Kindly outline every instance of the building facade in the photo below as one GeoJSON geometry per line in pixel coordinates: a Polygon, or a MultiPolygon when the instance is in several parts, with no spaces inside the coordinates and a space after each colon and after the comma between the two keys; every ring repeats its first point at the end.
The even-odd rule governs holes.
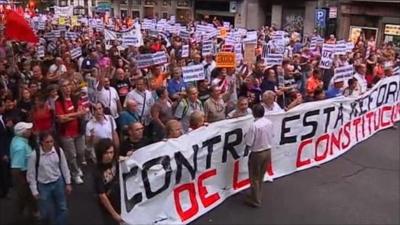
{"type": "Polygon", "coordinates": [[[382,43],[391,41],[398,47],[400,47],[400,4],[399,0],[374,0],[376,1],[361,0],[343,1],[340,1],[338,10],[339,14],[339,25],[337,32],[339,38],[348,39],[355,41],[361,33],[367,39],[375,39],[378,45],[382,43]]]}

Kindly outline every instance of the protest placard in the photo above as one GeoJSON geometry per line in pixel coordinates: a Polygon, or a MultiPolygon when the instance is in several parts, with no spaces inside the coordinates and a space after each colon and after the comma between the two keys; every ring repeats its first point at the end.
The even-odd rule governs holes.
{"type": "Polygon", "coordinates": [[[82,51],[81,47],[76,47],[78,48],[75,48],[70,51],[71,57],[72,59],[76,59],[82,55],[82,51]]]}
{"type": "Polygon", "coordinates": [[[205,79],[205,75],[204,68],[202,64],[200,64],[198,65],[186,66],[182,67],[182,71],[183,77],[184,82],[188,82],[200,80],[204,80],[205,79]]]}
{"type": "Polygon", "coordinates": [[[345,82],[351,78],[352,78],[354,73],[354,69],[353,65],[348,65],[344,66],[338,67],[334,69],[334,75],[332,79],[335,80],[339,79],[345,82]]]}
{"type": "Polygon", "coordinates": [[[122,41],[122,45],[128,47],[128,46],[132,46],[139,47],[140,45],[138,37],[135,35],[130,34],[128,35],[124,35],[122,41]]]}
{"type": "Polygon", "coordinates": [[[45,47],[41,45],[37,47],[36,57],[39,58],[43,58],[45,55],[45,47]]]}
{"type": "Polygon", "coordinates": [[[244,61],[248,63],[255,63],[256,59],[255,48],[256,48],[256,44],[252,43],[246,43],[244,46],[244,61]]]}
{"type": "Polygon", "coordinates": [[[236,64],[235,53],[231,52],[218,52],[216,56],[216,66],[219,68],[235,68],[236,64]]]}
{"type": "Polygon", "coordinates": [[[212,55],[213,53],[213,43],[210,39],[209,41],[203,41],[202,44],[202,56],[212,55]]]}
{"type": "Polygon", "coordinates": [[[276,65],[282,65],[283,59],[283,54],[277,53],[271,53],[267,55],[265,59],[266,64],[268,67],[276,65]]]}
{"type": "Polygon", "coordinates": [[[332,67],[334,54],[335,52],[335,44],[323,44],[321,55],[321,59],[320,63],[319,68],[325,69],[329,69],[332,67]]]}
{"type": "Polygon", "coordinates": [[[181,56],[184,58],[189,57],[189,45],[183,45],[182,47],[182,51],[181,56]]]}
{"type": "Polygon", "coordinates": [[[141,54],[136,57],[137,61],[138,68],[146,68],[151,66],[163,64],[167,63],[168,59],[168,58],[165,52],[164,51],[160,51],[152,54],[151,53],[147,54],[141,54]]]}

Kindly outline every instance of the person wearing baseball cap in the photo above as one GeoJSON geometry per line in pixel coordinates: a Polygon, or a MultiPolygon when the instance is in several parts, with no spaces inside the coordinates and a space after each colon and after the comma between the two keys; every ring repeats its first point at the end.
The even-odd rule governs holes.
{"type": "Polygon", "coordinates": [[[328,89],[326,93],[326,98],[331,98],[338,97],[343,95],[342,93],[342,89],[344,85],[344,80],[343,78],[338,76],[339,77],[334,77],[334,82],[333,86],[328,89]]]}
{"type": "Polygon", "coordinates": [[[29,144],[29,139],[32,134],[33,123],[19,122],[14,126],[14,133],[15,135],[12,140],[10,146],[10,155],[12,175],[13,181],[17,194],[17,203],[18,211],[17,215],[22,215],[25,208],[28,208],[31,218],[35,218],[34,215],[36,216],[37,208],[35,202],[31,193],[26,179],[26,175],[28,159],[32,152],[32,148],[29,144]]]}

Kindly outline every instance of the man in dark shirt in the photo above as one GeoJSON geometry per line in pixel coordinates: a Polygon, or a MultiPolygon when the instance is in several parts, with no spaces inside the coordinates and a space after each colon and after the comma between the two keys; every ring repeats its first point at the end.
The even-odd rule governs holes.
{"type": "Polygon", "coordinates": [[[150,144],[150,141],[145,137],[143,135],[144,126],[139,122],[135,122],[131,124],[130,123],[128,130],[128,139],[124,140],[120,147],[120,156],[128,156],[132,154],[135,151],[145,146],[150,144]]]}
{"type": "Polygon", "coordinates": [[[115,88],[118,93],[120,100],[120,101],[122,105],[125,101],[125,98],[128,93],[129,93],[130,89],[130,83],[128,78],[127,78],[124,70],[120,68],[119,67],[116,71],[115,77],[116,78],[111,81],[111,86],[115,88]]]}

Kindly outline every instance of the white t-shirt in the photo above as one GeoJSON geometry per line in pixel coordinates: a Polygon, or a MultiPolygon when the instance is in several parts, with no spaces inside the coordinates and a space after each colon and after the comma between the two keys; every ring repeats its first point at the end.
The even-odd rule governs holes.
{"type": "Polygon", "coordinates": [[[100,91],[97,91],[97,100],[100,102],[106,107],[110,108],[111,114],[114,117],[112,118],[117,118],[119,117],[117,103],[120,99],[118,94],[115,88],[111,87],[110,86],[108,90],[103,87],[100,91]]]}
{"type": "Polygon", "coordinates": [[[89,120],[86,126],[86,136],[91,136],[91,132],[93,129],[94,133],[94,136],[99,139],[102,138],[108,138],[112,139],[113,130],[114,131],[116,131],[116,125],[115,121],[111,116],[107,115],[105,115],[105,119],[101,122],[98,121],[94,119],[89,120]]]}
{"type": "Polygon", "coordinates": [[[272,107],[268,107],[263,103],[261,103],[264,108],[264,116],[275,113],[284,112],[284,111],[279,105],[277,102],[274,102],[272,107]]]}
{"type": "Polygon", "coordinates": [[[55,64],[54,64],[50,66],[49,71],[51,73],[55,73],[57,70],[57,74],[60,75],[64,74],[63,73],[67,72],[67,70],[65,66],[66,65],[62,65],[58,66],[55,64]]]}
{"type": "Polygon", "coordinates": [[[354,77],[357,81],[358,83],[359,89],[361,92],[361,94],[366,92],[367,90],[367,81],[365,77],[365,76],[358,74],[360,73],[356,73],[355,72],[354,77]]]}
{"type": "Polygon", "coordinates": [[[155,101],[153,97],[151,92],[147,90],[144,91],[144,93],[140,92],[136,89],[131,91],[126,96],[124,105],[126,105],[127,101],[130,100],[134,100],[136,101],[138,105],[137,105],[139,116],[140,116],[142,121],[146,126],[150,124],[151,118],[150,112],[151,108],[155,101]]]}

